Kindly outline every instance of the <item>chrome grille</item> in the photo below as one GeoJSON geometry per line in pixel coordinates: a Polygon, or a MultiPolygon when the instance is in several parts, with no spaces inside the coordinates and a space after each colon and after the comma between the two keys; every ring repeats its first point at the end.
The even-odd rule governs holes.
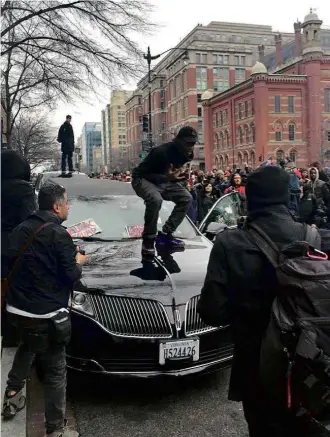
{"type": "Polygon", "coordinates": [[[200,333],[214,331],[220,328],[215,328],[205,324],[201,319],[197,311],[197,305],[200,297],[199,295],[193,297],[188,301],[186,305],[185,324],[185,335],[190,336],[200,333]]]}
{"type": "Polygon", "coordinates": [[[158,338],[172,338],[172,328],[165,309],[162,304],[154,300],[150,300],[109,295],[91,295],[91,300],[93,307],[96,321],[106,328],[110,332],[115,335],[123,337],[158,338]]]}

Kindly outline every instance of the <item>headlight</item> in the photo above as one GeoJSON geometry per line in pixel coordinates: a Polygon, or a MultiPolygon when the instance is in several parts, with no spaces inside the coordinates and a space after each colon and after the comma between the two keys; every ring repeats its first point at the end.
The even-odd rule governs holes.
{"type": "Polygon", "coordinates": [[[81,312],[90,316],[94,316],[94,314],[90,300],[89,296],[87,293],[83,293],[78,291],[74,291],[72,299],[70,301],[70,307],[71,305],[74,310],[81,312]]]}

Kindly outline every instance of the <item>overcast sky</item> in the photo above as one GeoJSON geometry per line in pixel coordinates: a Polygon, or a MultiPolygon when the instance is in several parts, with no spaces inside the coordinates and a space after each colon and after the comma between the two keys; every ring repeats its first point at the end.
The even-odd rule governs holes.
{"type": "MultiPolygon", "coordinates": [[[[267,25],[271,25],[274,31],[287,32],[293,32],[293,22],[297,20],[303,21],[304,17],[309,11],[310,7],[315,8],[318,15],[323,20],[325,25],[330,25],[330,0],[317,0],[315,4],[309,0],[300,0],[299,3],[286,0],[276,0],[272,3],[259,0],[235,0],[228,2],[213,0],[149,0],[157,7],[151,20],[155,23],[159,23],[159,30],[151,37],[141,41],[141,48],[145,50],[149,44],[153,54],[158,54],[174,46],[199,23],[206,25],[212,21],[223,21],[267,25]]],[[[61,105],[52,117],[52,123],[58,127],[64,120],[66,114],[71,114],[73,118],[72,122],[76,137],[80,135],[84,123],[88,121],[93,122],[101,121],[101,111],[109,101],[111,90],[104,90],[104,101],[95,100],[92,93],[88,102],[81,102],[75,106],[61,105]]],[[[123,84],[123,88],[134,89],[135,83],[123,84]]]]}

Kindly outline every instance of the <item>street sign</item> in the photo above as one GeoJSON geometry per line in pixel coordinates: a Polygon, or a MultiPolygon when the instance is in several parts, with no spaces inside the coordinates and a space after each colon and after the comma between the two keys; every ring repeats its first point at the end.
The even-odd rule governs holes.
{"type": "Polygon", "coordinates": [[[139,158],[144,159],[147,155],[147,153],[148,152],[144,151],[139,154],[139,158]]]}

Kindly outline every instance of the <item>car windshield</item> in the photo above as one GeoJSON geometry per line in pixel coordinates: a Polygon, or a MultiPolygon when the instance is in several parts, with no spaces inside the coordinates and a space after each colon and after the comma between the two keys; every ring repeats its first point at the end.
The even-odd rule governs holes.
{"type": "MultiPolygon", "coordinates": [[[[140,238],[143,228],[145,206],[143,200],[134,195],[120,195],[118,196],[81,197],[69,198],[70,208],[68,220],[62,224],[67,227],[73,238],[86,237],[106,239],[140,238]],[[77,229],[88,228],[91,224],[95,231],[88,234],[76,232],[77,229]],[[74,226],[82,223],[83,221],[85,226],[74,226]]],[[[197,234],[196,230],[186,217],[175,233],[176,236],[183,239],[193,239],[197,234]]],[[[164,201],[159,215],[158,224],[158,229],[160,230],[173,209],[174,203],[164,201]]]]}

